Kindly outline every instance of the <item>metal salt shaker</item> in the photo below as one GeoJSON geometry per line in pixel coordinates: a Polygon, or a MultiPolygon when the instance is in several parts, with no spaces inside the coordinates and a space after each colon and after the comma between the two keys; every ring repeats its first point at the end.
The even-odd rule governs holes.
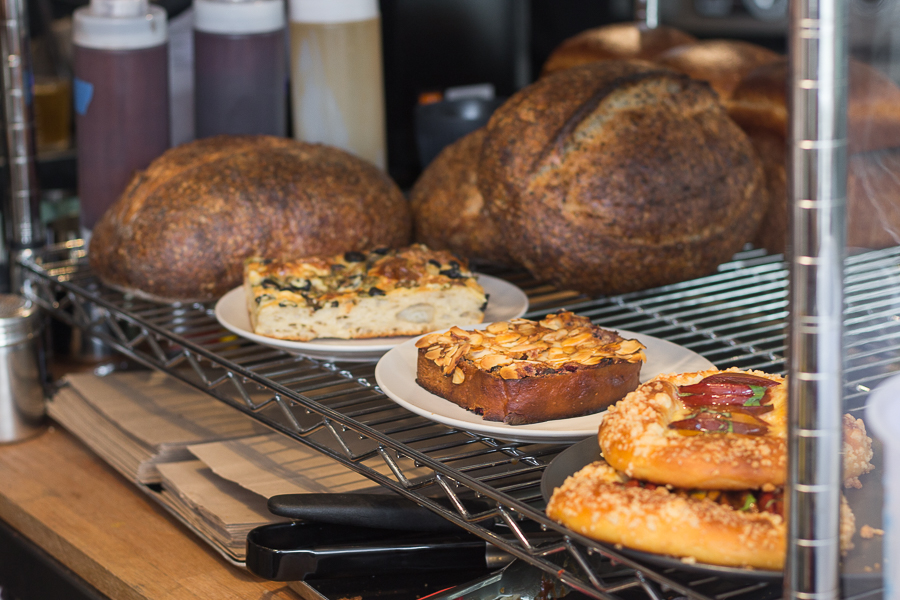
{"type": "Polygon", "coordinates": [[[39,358],[41,324],[39,310],[31,301],[17,295],[0,294],[0,444],[21,441],[38,433],[43,430],[45,411],[45,400],[39,358]]]}

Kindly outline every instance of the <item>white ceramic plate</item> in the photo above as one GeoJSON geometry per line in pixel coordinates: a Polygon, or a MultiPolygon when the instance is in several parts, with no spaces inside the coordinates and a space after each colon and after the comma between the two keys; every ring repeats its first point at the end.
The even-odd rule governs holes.
{"type": "MultiPolygon", "coordinates": [[[[415,413],[446,425],[505,440],[525,442],[574,442],[596,435],[604,413],[524,425],[509,425],[501,422],[487,421],[480,416],[427,391],[415,382],[417,354],[414,338],[396,347],[383,356],[376,366],[375,377],[382,391],[394,401],[415,413]]],[[[646,346],[647,361],[641,369],[641,383],[661,373],[690,372],[713,368],[712,363],[698,354],[676,344],[651,336],[623,330],[617,330],[622,337],[637,339],[646,346]]],[[[475,327],[486,327],[486,323],[475,327]]]]}
{"type": "MultiPolygon", "coordinates": [[[[235,334],[261,344],[318,359],[353,361],[369,361],[376,360],[389,350],[411,338],[409,336],[352,340],[325,338],[302,342],[278,339],[256,334],[252,330],[243,287],[238,287],[225,294],[215,305],[215,315],[220,323],[235,334]]],[[[485,313],[485,322],[503,321],[518,317],[528,310],[528,297],[519,287],[498,278],[478,273],[478,281],[489,296],[488,303],[485,313]]]]}

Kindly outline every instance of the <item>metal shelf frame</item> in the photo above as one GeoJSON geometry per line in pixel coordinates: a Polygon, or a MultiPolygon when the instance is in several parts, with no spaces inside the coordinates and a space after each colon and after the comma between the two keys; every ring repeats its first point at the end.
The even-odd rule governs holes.
{"type": "MultiPolygon", "coordinates": [[[[27,279],[24,293],[52,316],[99,339],[136,362],[171,375],[450,520],[589,597],[607,599],[686,597],[699,600],[779,598],[780,584],[732,580],[649,566],[556,524],[544,515],[539,481],[544,467],[567,446],[510,442],[440,425],[406,411],[382,394],[374,379],[374,364],[314,360],[256,344],[231,334],[216,321],[211,304],[156,304],[104,287],[90,270],[82,242],[76,241],[43,249],[21,262],[27,279]],[[485,513],[469,514],[459,499],[474,496],[489,500],[493,508],[485,513]],[[490,519],[500,522],[503,535],[483,525],[490,519]],[[435,498],[447,497],[456,510],[444,508],[435,498]]],[[[649,334],[686,346],[719,365],[784,372],[788,273],[782,258],[751,250],[740,254],[709,277],[642,292],[607,298],[590,298],[540,284],[522,272],[495,272],[525,289],[531,301],[529,317],[567,308],[606,326],[649,334]]],[[[846,260],[847,410],[860,411],[868,390],[900,367],[900,256],[900,248],[865,253],[846,260]]]]}

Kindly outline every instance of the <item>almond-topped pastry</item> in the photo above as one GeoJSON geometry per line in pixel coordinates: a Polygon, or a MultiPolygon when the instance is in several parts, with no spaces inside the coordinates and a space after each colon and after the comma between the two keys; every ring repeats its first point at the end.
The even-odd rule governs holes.
{"type": "Polygon", "coordinates": [[[415,245],[399,250],[377,249],[367,253],[352,252],[326,257],[314,257],[293,261],[274,261],[251,259],[245,263],[244,286],[254,333],[281,339],[305,341],[324,337],[346,339],[415,335],[460,324],[476,324],[482,322],[487,298],[465,261],[446,251],[433,251],[422,245],[415,245]]]}
{"type": "Polygon", "coordinates": [[[644,356],[644,346],[636,340],[623,339],[618,334],[595,325],[587,318],[568,312],[549,315],[539,322],[523,319],[492,323],[484,329],[468,331],[455,326],[448,331],[432,333],[418,340],[417,383],[432,393],[482,415],[484,419],[517,425],[578,416],[600,411],[637,387],[644,356]]]}
{"type": "MultiPolygon", "coordinates": [[[[689,488],[729,490],[756,489],[784,485],[787,471],[787,386],[783,377],[758,371],[743,371],[732,368],[724,371],[712,370],[694,373],[662,375],[644,384],[610,409],[599,429],[599,443],[604,456],[610,465],[632,477],[658,484],[689,488]]],[[[843,422],[845,445],[844,476],[846,486],[858,485],[858,476],[871,470],[871,439],[867,437],[862,421],[847,415],[843,422]]]]}
{"type": "MultiPolygon", "coordinates": [[[[650,483],[629,477],[601,460],[588,465],[570,477],[555,491],[547,507],[548,516],[577,532],[600,541],[621,545],[638,550],[681,557],[686,560],[718,565],[776,570],[783,569],[786,545],[786,528],[783,512],[783,489],[725,491],[681,488],[650,483]]],[[[853,548],[852,538],[856,528],[854,515],[842,495],[840,515],[840,542],[842,553],[853,548]]]]}

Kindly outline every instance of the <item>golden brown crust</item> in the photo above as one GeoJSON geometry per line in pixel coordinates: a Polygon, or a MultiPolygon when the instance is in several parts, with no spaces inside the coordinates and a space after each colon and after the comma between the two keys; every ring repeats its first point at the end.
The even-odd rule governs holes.
{"type": "Polygon", "coordinates": [[[488,124],[477,181],[489,210],[506,238],[509,251],[537,277],[567,288],[594,294],[622,293],[705,275],[730,258],[753,235],[766,207],[763,170],[746,135],[728,118],[709,86],[663,67],[635,61],[606,61],[553,73],[519,92],[496,111],[488,124]]]}
{"type": "Polygon", "coordinates": [[[649,29],[638,23],[616,23],[584,31],[564,41],[550,54],[543,67],[541,77],[554,72],[597,61],[613,59],[638,59],[651,60],[670,48],[680,45],[696,42],[696,38],[680,30],[664,26],[649,29]]]}
{"type": "Polygon", "coordinates": [[[900,245],[900,179],[896,176],[900,171],[900,147],[886,150],[850,155],[848,167],[847,196],[847,243],[849,247],[878,249],[900,245]]]}
{"type": "Polygon", "coordinates": [[[90,264],[106,283],[169,301],[210,300],[240,284],[244,260],[257,254],[277,259],[408,244],[411,222],[407,202],[397,186],[378,168],[336,148],[268,136],[221,136],[192,142],[167,151],[133,179],[121,197],[96,224],[90,248],[90,264]]]}
{"type": "MultiPolygon", "coordinates": [[[[900,243],[900,183],[896,176],[900,169],[900,149],[889,149],[856,154],[849,157],[847,188],[847,243],[848,247],[877,249],[894,246],[900,243]]],[[[767,129],[748,128],[747,132],[760,157],[766,176],[766,186],[770,201],[760,227],[752,243],[773,253],[786,252],[788,235],[788,209],[786,175],[786,146],[783,136],[767,129]]]]}
{"type": "Polygon", "coordinates": [[[728,99],[735,88],[747,74],[757,67],[779,60],[781,55],[764,47],[746,41],[713,39],[679,46],[669,49],[655,58],[654,62],[684,73],[696,79],[707,81],[723,101],[728,99]]]}
{"type": "Polygon", "coordinates": [[[615,333],[592,325],[589,319],[564,312],[537,322],[521,319],[490,324],[485,330],[467,331],[455,327],[448,331],[433,333],[418,341],[417,383],[432,393],[480,414],[486,419],[516,425],[578,416],[599,411],[637,387],[643,356],[643,346],[635,340],[625,340],[615,333]]]}
{"type": "Polygon", "coordinates": [[[633,549],[662,554],[693,558],[700,562],[719,565],[777,570],[782,568],[786,541],[783,517],[768,513],[744,513],[707,499],[699,500],[672,493],[663,486],[652,490],[639,487],[625,487],[619,475],[607,464],[601,461],[587,466],[569,478],[554,493],[547,507],[548,516],[577,532],[598,540],[622,545],[633,549]]]}
{"type": "Polygon", "coordinates": [[[787,228],[786,148],[784,137],[767,129],[747,129],[748,135],[761,160],[766,178],[766,188],[769,199],[769,203],[757,233],[751,242],[757,247],[766,249],[771,253],[785,253],[788,233],[787,228]]]}
{"type": "MultiPolygon", "coordinates": [[[[864,63],[852,60],[849,71],[847,117],[848,149],[851,154],[900,146],[900,89],[887,77],[877,70],[864,63]]],[[[788,63],[786,57],[752,70],[737,86],[727,104],[730,116],[743,128],[766,128],[786,138],[787,130],[787,103],[788,63]]]]}
{"type": "MultiPolygon", "coordinates": [[[[600,541],[622,545],[636,550],[671,555],[710,564],[776,570],[783,569],[786,544],[786,527],[782,517],[772,513],[743,511],[705,498],[699,499],[661,487],[652,490],[637,486],[628,488],[624,484],[625,478],[602,460],[587,466],[567,479],[561,487],[556,489],[547,507],[547,515],[574,531],[600,541]]],[[[840,533],[842,552],[853,548],[852,537],[855,531],[855,517],[842,495],[840,533]]]]}
{"type": "MultiPolygon", "coordinates": [[[[603,455],[610,465],[631,477],[658,484],[685,488],[734,490],[766,488],[785,485],[787,470],[787,386],[783,377],[758,371],[741,371],[735,367],[722,371],[714,369],[695,373],[661,375],[644,384],[610,408],[600,426],[598,438],[603,455]],[[778,382],[777,386],[769,388],[767,402],[774,407],[772,411],[759,416],[769,427],[764,435],[745,435],[729,433],[708,433],[689,435],[668,427],[669,423],[697,410],[685,407],[679,398],[678,386],[694,384],[716,373],[746,373],[778,382]]],[[[872,470],[872,443],[861,420],[845,415],[843,419],[843,470],[845,487],[859,486],[858,477],[872,470]]]]}
{"type": "Polygon", "coordinates": [[[504,265],[513,264],[506,250],[503,237],[499,233],[485,208],[483,198],[477,184],[477,168],[484,136],[483,127],[467,135],[443,149],[424,171],[410,191],[410,204],[414,218],[415,240],[436,249],[447,249],[463,257],[504,265]]]}
{"type": "Polygon", "coordinates": [[[669,423],[682,418],[690,412],[678,398],[677,386],[694,384],[715,373],[745,373],[732,367],[724,371],[714,369],[695,373],[661,375],[642,385],[609,410],[600,426],[599,441],[604,457],[613,467],[632,477],[651,482],[685,488],[737,490],[784,484],[787,469],[786,434],[786,386],[782,377],[757,371],[745,372],[779,382],[769,392],[774,410],[759,417],[769,424],[768,434],[759,436],[717,433],[690,435],[668,428],[669,423]]]}
{"type": "Polygon", "coordinates": [[[451,376],[443,375],[441,368],[424,357],[425,349],[419,349],[417,364],[417,383],[427,390],[464,408],[479,414],[487,421],[501,421],[511,425],[520,425],[573,417],[599,412],[636,387],[639,382],[640,365],[621,361],[606,361],[591,368],[545,375],[538,377],[508,380],[477,368],[470,361],[462,361],[458,367],[466,378],[462,384],[453,384],[451,376]]]}

